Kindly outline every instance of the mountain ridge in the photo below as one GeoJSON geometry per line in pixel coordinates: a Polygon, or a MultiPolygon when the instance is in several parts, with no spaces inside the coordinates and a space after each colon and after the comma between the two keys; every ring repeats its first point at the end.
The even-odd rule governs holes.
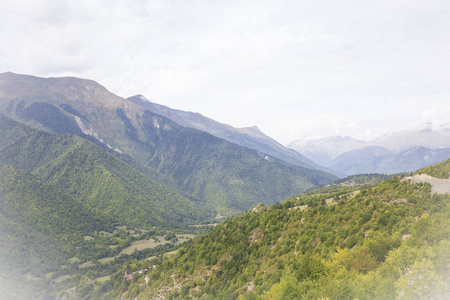
{"type": "Polygon", "coordinates": [[[200,204],[185,198],[153,180],[131,167],[123,161],[90,142],[73,135],[58,135],[34,129],[0,115],[0,126],[5,134],[0,139],[0,162],[9,164],[26,170],[43,181],[53,185],[67,194],[93,208],[107,212],[111,216],[125,224],[141,226],[162,225],[173,225],[174,219],[180,224],[192,222],[200,222],[208,219],[208,211],[203,209],[204,203],[200,204]]]}
{"type": "Polygon", "coordinates": [[[292,193],[296,193],[335,180],[336,176],[317,170],[296,166],[254,150],[234,144],[197,129],[184,127],[163,116],[154,113],[130,101],[112,94],[103,87],[93,81],[68,77],[48,79],[11,74],[0,74],[0,112],[15,120],[37,128],[56,133],[70,133],[94,142],[98,145],[122,155],[129,156],[142,166],[151,168],[186,192],[190,193],[196,199],[210,201],[219,207],[222,215],[234,214],[261,201],[280,201],[292,193]],[[274,175],[271,179],[266,171],[271,169],[274,175]],[[239,152],[239,160],[234,159],[239,152]]]}
{"type": "Polygon", "coordinates": [[[362,173],[376,173],[383,172],[391,174],[402,172],[409,172],[444,160],[450,156],[446,156],[450,148],[450,124],[436,126],[430,122],[412,129],[395,132],[387,133],[369,141],[358,140],[351,137],[345,137],[337,136],[312,140],[299,140],[288,145],[301,153],[307,157],[318,162],[326,167],[347,175],[362,173]],[[383,148],[387,150],[384,155],[369,154],[369,149],[374,147],[383,148]],[[406,157],[411,157],[412,161],[406,162],[406,157]],[[418,155],[423,152],[423,157],[418,155]],[[357,166],[362,163],[364,166],[357,166]],[[366,156],[362,155],[364,153],[368,154],[366,156]]]}
{"type": "Polygon", "coordinates": [[[215,136],[244,147],[256,150],[266,154],[271,155],[285,161],[299,166],[317,169],[325,171],[330,171],[308,159],[292,149],[287,148],[266,135],[256,126],[241,128],[235,128],[227,124],[221,123],[195,112],[189,112],[171,108],[152,102],[140,94],[127,98],[127,99],[157,114],[165,116],[181,126],[193,128],[209,133],[215,136]]]}

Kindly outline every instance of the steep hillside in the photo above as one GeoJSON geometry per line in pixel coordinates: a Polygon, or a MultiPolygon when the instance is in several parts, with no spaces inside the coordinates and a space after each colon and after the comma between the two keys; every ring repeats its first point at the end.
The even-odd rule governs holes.
{"type": "Polygon", "coordinates": [[[114,224],[113,219],[99,211],[91,210],[82,203],[70,197],[51,185],[44,183],[24,170],[17,169],[12,166],[2,164],[0,170],[2,175],[0,195],[1,199],[1,212],[4,217],[17,223],[32,227],[46,235],[55,237],[69,241],[71,240],[75,241],[83,236],[91,233],[96,230],[111,230],[114,224]]]}
{"type": "MultiPolygon", "coordinates": [[[[406,298],[446,299],[450,293],[448,267],[450,254],[449,231],[449,194],[432,194],[430,185],[426,183],[412,183],[397,176],[375,186],[345,187],[321,190],[291,198],[280,204],[270,206],[258,205],[251,210],[216,226],[212,232],[195,240],[170,259],[138,278],[126,288],[125,298],[149,299],[164,296],[169,298],[274,299],[355,299],[387,299],[406,298]]],[[[111,290],[110,295],[122,295],[123,291],[111,290]]],[[[449,161],[437,167],[441,169],[448,168],[449,161]]]]}
{"type": "Polygon", "coordinates": [[[5,278],[0,284],[0,289],[5,289],[0,296],[0,300],[9,295],[15,299],[29,299],[34,298],[33,293],[39,291],[40,294],[45,294],[51,291],[41,282],[34,281],[26,283],[24,274],[28,274],[32,277],[57,270],[72,254],[77,246],[81,245],[85,235],[90,235],[97,231],[112,231],[114,223],[110,217],[100,212],[91,210],[81,203],[52,186],[42,182],[28,172],[6,165],[0,164],[0,277],[5,278]],[[22,287],[16,289],[8,287],[12,283],[11,287],[18,286],[22,287]]]}
{"type": "Polygon", "coordinates": [[[259,202],[274,203],[291,195],[328,182],[336,177],[320,171],[302,168],[291,165],[269,158],[265,155],[235,145],[207,134],[200,133],[189,129],[185,129],[177,133],[172,139],[162,140],[159,146],[158,155],[148,162],[148,165],[153,167],[166,176],[168,176],[193,195],[201,199],[207,199],[221,214],[226,215],[242,211],[259,202]]]}
{"type": "Polygon", "coordinates": [[[277,142],[264,134],[256,126],[249,128],[235,128],[229,125],[220,123],[204,116],[198,113],[188,112],[174,109],[151,102],[142,95],[136,95],[127,99],[155,113],[168,118],[180,125],[185,127],[194,128],[206,132],[235,144],[273,156],[279,159],[295,165],[310,168],[321,169],[321,167],[292,149],[287,148],[277,142]]]}
{"type": "Polygon", "coordinates": [[[438,164],[427,167],[415,172],[415,174],[427,174],[436,178],[447,179],[449,178],[450,172],[450,159],[447,160],[442,162],[438,164]]]}
{"type": "Polygon", "coordinates": [[[213,217],[213,213],[205,207],[203,203],[194,202],[161,185],[104,150],[88,141],[72,135],[57,135],[30,128],[5,117],[0,116],[0,126],[4,133],[0,138],[0,162],[9,164],[32,172],[43,181],[54,185],[63,191],[89,206],[103,211],[116,220],[124,224],[147,227],[152,225],[165,226],[179,226],[183,224],[201,222],[213,217]]]}
{"type": "Polygon", "coordinates": [[[0,74],[0,112],[18,121],[53,132],[75,134],[87,139],[94,140],[105,149],[110,149],[131,157],[143,166],[151,167],[173,182],[182,190],[212,205],[223,215],[231,215],[248,208],[259,202],[270,203],[280,201],[289,196],[336,179],[333,175],[312,169],[294,166],[257,151],[241,147],[198,130],[183,127],[164,117],[153,113],[136,104],[112,94],[95,82],[76,78],[53,78],[45,79],[9,73],[0,74]]]}

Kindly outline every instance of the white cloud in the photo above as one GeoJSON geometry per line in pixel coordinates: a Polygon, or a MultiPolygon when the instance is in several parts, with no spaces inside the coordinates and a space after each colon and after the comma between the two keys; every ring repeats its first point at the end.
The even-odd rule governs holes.
{"type": "Polygon", "coordinates": [[[0,12],[0,38],[5,41],[0,49],[0,70],[44,76],[70,75],[94,79],[112,91],[125,97],[140,93],[156,102],[176,108],[195,111],[234,126],[258,125],[266,133],[284,142],[308,136],[322,136],[338,134],[351,134],[361,137],[412,126],[429,118],[446,118],[441,112],[450,94],[450,6],[448,1],[358,1],[354,0],[336,1],[149,1],[138,0],[128,1],[85,0],[75,1],[38,0],[5,1],[0,12]]]}
{"type": "Polygon", "coordinates": [[[445,104],[439,105],[423,112],[421,116],[421,120],[423,123],[427,122],[431,122],[437,124],[444,125],[449,123],[450,121],[450,104],[448,100],[447,100],[445,104]]]}

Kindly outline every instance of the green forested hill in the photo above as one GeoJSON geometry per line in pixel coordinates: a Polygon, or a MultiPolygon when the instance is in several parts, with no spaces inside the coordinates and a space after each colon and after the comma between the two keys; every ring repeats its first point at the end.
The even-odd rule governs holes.
{"type": "MultiPolygon", "coordinates": [[[[83,237],[101,230],[112,231],[114,224],[111,218],[100,212],[96,212],[52,186],[41,181],[26,171],[15,168],[9,165],[0,164],[0,264],[1,268],[0,275],[6,278],[0,285],[1,289],[5,287],[4,283],[10,281],[20,286],[29,288],[28,293],[38,290],[45,294],[45,286],[34,285],[33,283],[19,283],[24,280],[23,275],[28,273],[33,274],[43,274],[57,270],[72,254],[76,247],[84,241],[83,237]]],[[[13,298],[20,297],[20,290],[11,289],[12,294],[19,293],[13,298]]],[[[0,299],[6,295],[2,293],[0,299]]],[[[32,297],[30,293],[27,297],[32,297]]]]}
{"type": "Polygon", "coordinates": [[[334,180],[335,176],[316,170],[289,165],[263,153],[241,147],[198,130],[185,128],[166,118],[153,113],[130,101],[119,97],[109,92],[102,86],[92,81],[74,78],[51,78],[47,79],[9,73],[0,74],[0,113],[23,123],[57,133],[71,133],[95,141],[103,147],[131,157],[143,166],[150,167],[161,172],[163,178],[175,183],[178,188],[211,205],[223,215],[233,215],[260,202],[268,204],[275,203],[293,195],[334,180]]]}
{"type": "MultiPolygon", "coordinates": [[[[427,183],[412,184],[397,176],[375,186],[331,188],[297,196],[282,203],[270,206],[258,205],[251,210],[217,225],[212,232],[195,240],[176,255],[130,285],[126,294],[128,298],[144,299],[164,295],[170,298],[237,299],[446,299],[450,296],[448,268],[450,255],[449,233],[450,223],[448,203],[450,199],[448,194],[431,194],[431,186],[427,183]],[[145,276],[148,276],[148,288],[142,288],[145,276]]],[[[436,167],[445,170],[450,161],[436,167]]]]}
{"type": "Polygon", "coordinates": [[[5,133],[0,138],[0,162],[13,165],[28,170],[43,181],[53,185],[92,208],[100,209],[112,218],[121,223],[139,226],[179,226],[183,224],[203,221],[214,216],[213,213],[199,203],[190,200],[154,181],[114,156],[88,141],[72,135],[57,135],[30,128],[8,118],[0,116],[0,126],[5,133]]]}
{"type": "Polygon", "coordinates": [[[427,174],[436,178],[447,179],[449,178],[450,172],[450,159],[447,160],[442,162],[438,164],[427,167],[415,172],[415,174],[419,174],[423,173],[427,174]]]}
{"type": "Polygon", "coordinates": [[[43,182],[24,170],[17,169],[11,166],[0,164],[1,179],[0,184],[1,213],[4,217],[17,223],[24,224],[33,228],[49,236],[54,237],[66,241],[74,241],[96,230],[112,230],[114,224],[111,218],[100,212],[88,208],[82,203],[63,193],[53,186],[43,182]]]}
{"type": "Polygon", "coordinates": [[[161,140],[157,149],[157,154],[146,164],[153,167],[176,182],[185,189],[201,199],[206,199],[222,214],[236,213],[247,209],[258,202],[269,203],[274,203],[299,192],[329,182],[334,176],[320,171],[298,167],[286,164],[273,158],[268,158],[263,154],[233,144],[208,134],[191,129],[182,129],[173,133],[171,138],[161,140]]]}
{"type": "Polygon", "coordinates": [[[89,206],[101,209],[116,219],[135,226],[176,226],[201,222],[213,217],[213,212],[200,203],[192,201],[151,180],[143,174],[131,168],[126,164],[113,156],[107,155],[96,146],[83,141],[82,143],[74,147],[53,161],[36,170],[35,174],[44,180],[57,186],[78,199],[83,199],[89,206]]]}

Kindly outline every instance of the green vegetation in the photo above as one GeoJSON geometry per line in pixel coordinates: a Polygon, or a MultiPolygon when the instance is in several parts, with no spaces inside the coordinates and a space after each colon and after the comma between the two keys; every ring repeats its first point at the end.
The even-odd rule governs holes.
{"type": "MultiPolygon", "coordinates": [[[[89,208],[80,202],[51,185],[44,183],[28,172],[6,165],[0,164],[0,277],[1,296],[13,299],[53,298],[61,291],[75,286],[82,290],[89,279],[103,278],[90,284],[101,286],[109,276],[116,273],[126,263],[134,259],[144,261],[147,268],[153,263],[146,258],[160,256],[175,249],[194,235],[180,234],[155,228],[146,230],[122,226],[115,229],[113,220],[103,213],[89,208]],[[132,251],[136,248],[142,251],[132,251]],[[134,246],[140,241],[141,245],[134,246]]],[[[204,230],[192,228],[192,232],[204,230]]]]}
{"type": "MultiPolygon", "coordinates": [[[[24,76],[2,95],[0,103],[1,112],[30,125],[65,134],[56,134],[33,129],[0,114],[0,297],[15,299],[145,299],[152,297],[217,299],[387,299],[402,298],[445,299],[449,292],[449,194],[433,194],[431,185],[399,177],[385,178],[381,175],[357,175],[325,188],[298,195],[304,191],[328,183],[336,177],[319,171],[295,167],[196,130],[183,128],[165,118],[151,113],[108,93],[93,82],[70,79],[37,80],[24,76]],[[228,219],[212,228],[215,215],[231,216],[253,206],[251,210],[228,219]],[[190,234],[200,234],[192,240],[190,234]]],[[[449,161],[417,171],[441,178],[449,178],[450,165],[449,161]]]]}
{"type": "Polygon", "coordinates": [[[401,174],[393,174],[389,175],[385,174],[359,174],[355,175],[351,175],[341,179],[332,182],[326,185],[327,187],[330,186],[334,187],[339,186],[348,186],[369,185],[369,184],[373,185],[377,184],[392,177],[400,175],[401,174]]]}
{"type": "Polygon", "coordinates": [[[289,199],[284,202],[270,206],[258,205],[251,210],[216,226],[212,232],[196,239],[154,270],[149,271],[149,287],[143,291],[139,286],[143,281],[138,279],[127,288],[126,297],[144,299],[162,293],[170,298],[275,299],[322,299],[394,299],[398,297],[443,299],[450,292],[448,283],[449,235],[449,195],[431,194],[431,186],[426,183],[413,185],[394,177],[375,186],[324,189],[289,199]],[[327,204],[327,199],[333,199],[333,204],[327,204]],[[307,209],[299,209],[305,205],[307,209]]]}
{"type": "Polygon", "coordinates": [[[79,202],[66,195],[54,187],[42,182],[27,172],[7,165],[0,164],[0,172],[1,176],[0,185],[1,212],[3,216],[15,222],[30,226],[48,236],[53,236],[58,238],[67,242],[78,242],[83,239],[84,235],[89,234],[97,230],[112,230],[113,224],[112,219],[102,213],[89,209],[79,202]]]}
{"type": "MultiPolygon", "coordinates": [[[[65,133],[74,134],[93,142],[107,150],[114,149],[124,155],[115,155],[134,168],[144,172],[149,177],[172,188],[176,187],[183,197],[201,202],[200,209],[214,210],[227,217],[241,212],[260,202],[271,204],[281,201],[290,196],[327,183],[338,178],[330,174],[316,170],[294,166],[257,151],[241,147],[198,130],[182,127],[169,119],[153,113],[130,101],[109,93],[106,89],[94,82],[75,78],[64,78],[44,79],[13,74],[2,74],[2,96],[0,100],[0,113],[31,126],[57,133],[65,133]]],[[[176,207],[172,213],[177,213],[177,220],[168,223],[174,224],[180,219],[187,223],[196,216],[198,206],[186,207],[187,215],[178,215],[180,207],[176,207]]],[[[127,220],[134,224],[141,217],[137,211],[127,211],[127,220]]],[[[27,155],[27,159],[32,165],[37,164],[35,158],[27,155]]],[[[112,201],[122,207],[126,204],[118,198],[112,201]]],[[[101,195],[104,191],[92,191],[101,195]]],[[[166,200],[173,198],[167,194],[166,200]]],[[[156,213],[148,218],[156,218],[156,213]]],[[[162,221],[157,219],[152,225],[162,221]]]]}
{"type": "MultiPolygon", "coordinates": [[[[0,160],[24,168],[29,165],[31,173],[9,165],[1,165],[0,200],[0,256],[2,285],[8,284],[6,295],[18,299],[71,296],[80,299],[146,298],[161,295],[173,298],[287,299],[291,298],[320,299],[392,299],[396,297],[417,298],[441,298],[448,293],[449,222],[448,195],[432,194],[428,183],[412,184],[399,177],[394,177],[375,185],[329,187],[292,197],[283,202],[268,206],[260,204],[245,212],[218,225],[208,233],[186,243],[185,233],[207,231],[206,227],[172,227],[177,231],[167,231],[169,221],[156,227],[136,211],[135,216],[119,201],[111,205],[120,207],[120,214],[108,209],[102,199],[108,199],[108,190],[112,191],[110,199],[133,199],[133,205],[140,205],[139,196],[155,191],[148,186],[154,183],[145,175],[87,141],[70,135],[55,135],[28,128],[6,118],[0,120],[11,126],[0,139],[0,160]],[[27,162],[29,155],[34,156],[37,161],[27,162]],[[132,280],[123,277],[132,274],[132,280]]],[[[450,165],[449,161],[426,169],[441,175],[450,165]]],[[[379,177],[362,176],[350,179],[356,182],[375,182],[379,177]]],[[[175,217],[172,222],[186,222],[175,217]]]]}
{"type": "Polygon", "coordinates": [[[192,201],[184,197],[155,181],[92,143],[78,137],[70,135],[60,135],[52,134],[30,128],[5,117],[0,116],[0,127],[4,129],[5,134],[0,139],[0,162],[13,165],[30,171],[41,180],[53,185],[78,200],[93,208],[101,210],[120,223],[143,227],[156,226],[179,226],[185,224],[203,222],[213,218],[213,214],[203,204],[192,201]]]}
{"type": "Polygon", "coordinates": [[[266,155],[230,143],[203,132],[193,129],[176,127],[167,119],[145,112],[144,117],[146,122],[152,121],[150,125],[144,122],[144,128],[150,127],[155,121],[161,127],[170,125],[171,130],[165,133],[167,137],[158,141],[157,153],[148,160],[147,165],[154,168],[175,182],[184,190],[189,192],[199,199],[205,199],[206,203],[211,203],[220,214],[227,216],[241,212],[260,202],[271,204],[285,199],[290,196],[304,191],[310,188],[327,183],[337,177],[317,170],[308,169],[289,165],[276,159],[266,159],[266,155]]]}
{"type": "Polygon", "coordinates": [[[417,171],[413,174],[419,174],[424,173],[437,178],[448,179],[450,175],[450,159],[445,161],[438,164],[427,167],[417,171]]]}
{"type": "Polygon", "coordinates": [[[16,283],[25,280],[23,274],[28,274],[28,279],[30,283],[26,285],[29,289],[24,298],[30,298],[33,290],[47,295],[52,289],[43,283],[44,274],[57,270],[70,257],[75,253],[75,249],[83,244],[83,235],[92,234],[97,230],[112,230],[113,223],[109,217],[86,207],[79,202],[50,185],[44,183],[27,172],[8,165],[0,165],[0,257],[1,273],[9,279],[13,278],[16,283]]]}

